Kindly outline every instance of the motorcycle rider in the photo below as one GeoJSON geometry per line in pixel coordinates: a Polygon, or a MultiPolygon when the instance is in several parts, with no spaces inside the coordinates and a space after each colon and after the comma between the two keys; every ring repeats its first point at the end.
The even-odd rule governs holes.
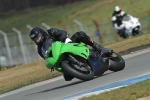
{"type": "MultiPolygon", "coordinates": [[[[68,36],[67,32],[66,31],[55,28],[48,29],[47,32],[42,29],[43,28],[38,27],[34,27],[30,32],[29,37],[30,35],[31,40],[34,41],[34,42],[37,46],[37,50],[39,55],[44,59],[45,59],[42,53],[42,50],[41,49],[43,44],[48,41],[48,43],[49,41],[51,45],[53,41],[58,41],[65,42],[68,36]]],[[[99,45],[95,42],[88,36],[87,36],[85,32],[81,31],[80,32],[76,32],[71,38],[72,42],[82,42],[93,47],[96,50],[100,52],[105,55],[108,55],[112,53],[112,51],[106,48],[104,48],[100,45],[99,45]]],[[[64,73],[63,74],[66,81],[69,81],[75,77],[73,77],[64,73]]]]}
{"type": "Polygon", "coordinates": [[[124,33],[125,29],[123,23],[122,25],[122,20],[126,15],[127,17],[127,13],[126,13],[123,11],[122,10],[119,6],[115,6],[114,8],[114,12],[113,12],[111,20],[112,20],[113,26],[114,27],[116,32],[119,36],[123,36],[124,38],[125,35],[125,31],[124,33]]]}

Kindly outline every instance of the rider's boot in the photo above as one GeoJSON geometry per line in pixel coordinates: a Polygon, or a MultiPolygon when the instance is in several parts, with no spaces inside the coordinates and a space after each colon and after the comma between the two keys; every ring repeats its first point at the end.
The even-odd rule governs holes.
{"type": "Polygon", "coordinates": [[[100,52],[101,54],[106,55],[111,55],[112,54],[112,50],[110,50],[106,48],[105,48],[93,41],[93,43],[92,47],[96,50],[100,52]]]}
{"type": "Polygon", "coordinates": [[[65,73],[63,73],[63,78],[64,76],[65,81],[71,81],[74,77],[69,75],[65,73]]]}
{"type": "Polygon", "coordinates": [[[93,41],[92,47],[96,50],[100,52],[101,52],[103,47],[95,42],[93,41]]]}
{"type": "Polygon", "coordinates": [[[91,46],[92,47],[96,50],[100,52],[102,54],[110,54],[111,52],[111,50],[104,48],[100,45],[99,45],[95,42],[87,35],[86,34],[85,32],[81,31],[80,32],[76,32],[71,38],[72,41],[75,42],[82,42],[86,44],[91,46]]]}

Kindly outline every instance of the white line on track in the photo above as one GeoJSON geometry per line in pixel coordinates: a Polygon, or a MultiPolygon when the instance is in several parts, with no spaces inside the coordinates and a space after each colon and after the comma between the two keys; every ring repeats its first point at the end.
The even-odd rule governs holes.
{"type": "MultiPolygon", "coordinates": [[[[109,91],[123,87],[127,86],[129,85],[124,85],[120,86],[112,88],[101,90],[99,91],[86,93],[86,91],[88,91],[92,90],[90,89],[83,91],[81,91],[77,93],[73,94],[72,95],[72,97],[66,96],[63,97],[58,99],[59,100],[76,100],[80,99],[84,97],[88,97],[92,95],[97,95],[104,92],[109,91]],[[76,95],[74,94],[79,94],[81,95],[73,96],[74,95],[76,95]],[[81,93],[82,93],[85,92],[85,94],[80,94],[81,93]]],[[[135,78],[140,77],[147,75],[149,75],[150,73],[150,71],[149,71],[147,72],[146,72],[142,74],[135,77],[135,76],[128,78],[127,78],[117,81],[103,85],[101,87],[105,86],[119,82],[130,80],[135,78]]]]}
{"type": "Polygon", "coordinates": [[[59,77],[45,81],[33,84],[34,85],[30,85],[16,90],[6,93],[0,95],[0,98],[4,98],[3,97],[11,95],[17,93],[30,89],[43,85],[53,82],[58,80],[63,79],[63,76],[59,76],[59,77]]]}
{"type": "Polygon", "coordinates": [[[132,52],[129,54],[122,56],[125,60],[126,59],[139,55],[149,52],[150,52],[150,48],[146,48],[148,49],[139,50],[139,51],[132,52]]]}

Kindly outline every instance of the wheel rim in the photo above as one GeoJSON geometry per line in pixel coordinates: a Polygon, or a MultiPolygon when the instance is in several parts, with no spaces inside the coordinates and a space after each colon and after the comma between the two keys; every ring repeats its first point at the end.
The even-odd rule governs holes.
{"type": "Polygon", "coordinates": [[[73,69],[74,69],[82,73],[87,74],[91,74],[92,72],[92,70],[91,68],[87,63],[84,67],[82,64],[80,68],[78,65],[77,65],[70,63],[69,63],[73,69]]]}

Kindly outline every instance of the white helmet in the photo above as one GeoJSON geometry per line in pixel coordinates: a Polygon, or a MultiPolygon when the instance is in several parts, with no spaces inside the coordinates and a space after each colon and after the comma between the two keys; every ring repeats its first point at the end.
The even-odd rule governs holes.
{"type": "Polygon", "coordinates": [[[115,14],[118,16],[120,16],[121,11],[122,11],[120,7],[119,6],[115,6],[114,9],[115,14]]]}

